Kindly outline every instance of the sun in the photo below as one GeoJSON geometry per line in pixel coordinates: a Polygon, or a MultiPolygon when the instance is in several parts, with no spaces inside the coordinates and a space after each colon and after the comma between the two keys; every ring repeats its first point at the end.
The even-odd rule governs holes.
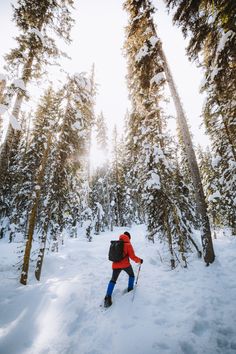
{"type": "Polygon", "coordinates": [[[94,170],[99,167],[104,165],[108,160],[108,154],[105,153],[105,152],[98,148],[98,147],[96,143],[92,143],[90,153],[90,166],[91,170],[94,170]]]}

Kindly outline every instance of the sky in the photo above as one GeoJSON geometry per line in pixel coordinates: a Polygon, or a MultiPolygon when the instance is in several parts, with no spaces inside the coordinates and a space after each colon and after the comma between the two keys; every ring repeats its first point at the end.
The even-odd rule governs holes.
{"type": "MultiPolygon", "coordinates": [[[[90,72],[93,62],[95,66],[95,77],[98,87],[95,112],[97,114],[103,111],[110,133],[116,123],[119,131],[123,129],[123,120],[129,104],[126,83],[126,61],[122,53],[122,49],[124,41],[124,28],[127,23],[127,16],[122,7],[123,0],[75,0],[75,9],[72,14],[76,21],[72,34],[73,43],[69,46],[63,46],[62,49],[68,53],[72,60],[62,60],[63,69],[71,73],[78,72],[90,72]]],[[[158,8],[155,18],[159,36],[162,40],[164,49],[188,119],[195,144],[206,146],[208,140],[200,126],[202,122],[201,113],[204,98],[199,93],[199,87],[204,75],[195,64],[190,63],[185,54],[187,43],[184,39],[180,29],[173,25],[171,16],[167,14],[165,6],[161,0],[153,0],[154,5],[158,8]]],[[[14,45],[13,36],[17,33],[14,24],[11,20],[12,12],[10,1],[6,0],[0,0],[0,32],[5,34],[1,40],[0,53],[0,73],[4,73],[2,69],[4,62],[3,57],[14,45]]],[[[62,74],[58,71],[58,80],[62,74]]]]}

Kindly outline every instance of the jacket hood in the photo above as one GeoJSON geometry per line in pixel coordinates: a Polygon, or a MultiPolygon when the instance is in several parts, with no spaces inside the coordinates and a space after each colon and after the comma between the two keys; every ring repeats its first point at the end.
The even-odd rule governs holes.
{"type": "Polygon", "coordinates": [[[130,243],[130,240],[128,236],[124,234],[122,234],[121,236],[120,234],[119,240],[121,240],[127,243],[130,243]]]}

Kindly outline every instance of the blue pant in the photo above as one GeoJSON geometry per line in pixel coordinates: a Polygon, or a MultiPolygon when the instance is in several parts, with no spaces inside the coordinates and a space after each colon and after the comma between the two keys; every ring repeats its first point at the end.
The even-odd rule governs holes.
{"type": "Polygon", "coordinates": [[[122,270],[123,270],[129,275],[128,286],[128,290],[132,290],[134,285],[134,279],[135,279],[133,270],[131,264],[129,267],[125,268],[123,268],[113,269],[113,272],[112,277],[108,285],[107,291],[106,295],[111,296],[115,286],[117,280],[122,270]]]}

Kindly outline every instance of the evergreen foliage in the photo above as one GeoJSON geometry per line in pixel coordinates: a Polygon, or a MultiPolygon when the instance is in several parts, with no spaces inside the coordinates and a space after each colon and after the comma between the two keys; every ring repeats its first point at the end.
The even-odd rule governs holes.
{"type": "Polygon", "coordinates": [[[189,248],[189,240],[188,236],[191,232],[191,222],[193,218],[190,200],[183,194],[181,188],[176,188],[176,182],[180,186],[177,176],[176,165],[173,160],[173,145],[170,136],[167,131],[167,119],[161,108],[161,103],[164,99],[164,88],[165,80],[163,64],[159,51],[161,43],[156,33],[152,18],[154,10],[149,1],[140,1],[126,0],[124,7],[129,15],[129,24],[126,29],[126,37],[125,50],[128,61],[128,84],[132,105],[132,113],[130,117],[129,129],[131,134],[132,154],[132,170],[137,192],[141,197],[138,202],[142,204],[143,212],[147,224],[148,238],[154,242],[155,235],[166,241],[169,247],[172,268],[175,266],[175,248],[181,253],[185,266],[186,260],[184,254],[189,248]]]}
{"type": "MultiPolygon", "coordinates": [[[[17,46],[13,49],[5,57],[7,65],[6,68],[11,76],[14,76],[15,79],[7,91],[4,103],[9,106],[12,98],[16,93],[16,97],[12,113],[17,122],[23,100],[27,97],[26,86],[32,78],[40,78],[45,71],[46,65],[54,63],[49,59],[57,59],[63,54],[57,47],[55,39],[49,35],[49,32],[56,34],[60,38],[69,43],[70,43],[70,32],[73,22],[69,9],[73,4],[73,0],[62,0],[56,1],[44,0],[40,1],[34,0],[18,0],[17,5],[13,7],[14,12],[13,19],[20,31],[20,35],[16,38],[17,46]],[[19,72],[21,73],[18,79],[19,72]]],[[[6,176],[9,163],[9,156],[12,145],[14,143],[16,127],[10,124],[4,142],[1,147],[0,154],[0,188],[3,183],[3,180],[6,176]]]]}
{"type": "Polygon", "coordinates": [[[236,217],[235,210],[235,193],[236,187],[235,183],[236,149],[236,95],[235,91],[236,79],[234,71],[235,67],[236,26],[235,28],[236,10],[235,3],[233,0],[225,1],[216,1],[204,0],[194,1],[192,0],[186,1],[166,0],[167,6],[175,9],[173,21],[181,27],[185,37],[188,35],[189,41],[187,52],[191,60],[196,61],[200,67],[204,68],[204,79],[200,90],[206,94],[206,100],[203,110],[204,119],[207,132],[210,136],[214,153],[214,159],[218,161],[216,167],[218,176],[221,176],[220,182],[221,190],[220,196],[221,204],[221,214],[227,213],[229,225],[235,230],[235,221],[236,217]]]}

